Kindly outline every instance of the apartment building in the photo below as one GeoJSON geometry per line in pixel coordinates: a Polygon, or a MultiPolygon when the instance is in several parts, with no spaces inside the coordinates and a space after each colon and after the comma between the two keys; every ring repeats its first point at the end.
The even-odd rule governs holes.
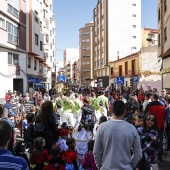
{"type": "Polygon", "coordinates": [[[89,85],[89,81],[91,85],[92,82],[93,84],[92,80],[93,82],[93,48],[94,44],[93,37],[94,23],[89,23],[85,24],[85,27],[81,28],[80,27],[79,34],[79,43],[80,47],[79,48],[80,52],[81,70],[80,69],[82,79],[81,80],[81,84],[84,85],[89,85]]]}
{"type": "MultiPolygon", "coordinates": [[[[79,49],[69,48],[67,48],[64,50],[63,57],[64,73],[64,74],[66,77],[67,84],[68,82],[71,85],[75,84],[74,83],[73,72],[74,72],[72,67],[75,61],[78,61],[79,57],[79,49]]],[[[78,69],[77,71],[79,71],[78,69]]]]}
{"type": "MultiPolygon", "coordinates": [[[[110,61],[116,61],[119,54],[119,59],[136,52],[140,50],[141,46],[141,0],[135,1],[137,0],[122,0],[124,1],[116,0],[99,0],[94,10],[94,44],[95,42],[94,49],[94,78],[98,80],[101,78],[103,82],[108,81],[109,77],[109,69],[108,65],[110,61]]],[[[109,84],[105,84],[106,87],[109,84]]]]}
{"type": "Polygon", "coordinates": [[[125,81],[124,86],[126,87],[131,86],[134,90],[137,86],[137,84],[133,84],[132,80],[133,76],[139,76],[140,72],[141,64],[140,59],[141,53],[139,52],[141,51],[137,52],[127,56],[120,59],[119,58],[115,61],[110,62],[110,80],[111,78],[112,82],[110,82],[110,85],[114,84],[115,88],[117,86],[116,81],[115,81],[117,77],[122,76],[124,77],[125,81]]]}
{"type": "Polygon", "coordinates": [[[55,69],[55,24],[53,10],[52,11],[53,1],[51,0],[36,0],[34,1],[30,0],[32,1],[27,1],[27,27],[29,31],[27,31],[27,49],[28,53],[27,64],[28,80],[30,89],[31,88],[33,88],[36,83],[41,83],[43,82],[45,87],[47,90],[51,88],[55,83],[55,73],[54,75],[55,69]]]}
{"type": "Polygon", "coordinates": [[[26,59],[27,54],[26,51],[26,1],[24,0],[1,0],[0,11],[0,60],[1,58],[0,67],[0,80],[1,84],[0,93],[0,100],[3,100],[5,97],[5,93],[9,90],[14,91],[14,90],[18,91],[23,94],[25,94],[27,90],[27,84],[26,59]]]}
{"type": "Polygon", "coordinates": [[[170,89],[170,83],[169,85],[170,75],[170,0],[158,0],[158,36],[158,55],[161,59],[162,57],[162,88],[170,89]]]}
{"type": "Polygon", "coordinates": [[[147,28],[142,28],[142,47],[145,47],[158,45],[158,33],[157,29],[147,28]]]}

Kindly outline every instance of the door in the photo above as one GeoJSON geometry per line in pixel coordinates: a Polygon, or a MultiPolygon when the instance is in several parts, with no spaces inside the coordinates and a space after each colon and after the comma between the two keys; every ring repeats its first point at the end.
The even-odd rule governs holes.
{"type": "Polygon", "coordinates": [[[15,90],[23,95],[23,79],[13,79],[13,92],[15,90]]]}

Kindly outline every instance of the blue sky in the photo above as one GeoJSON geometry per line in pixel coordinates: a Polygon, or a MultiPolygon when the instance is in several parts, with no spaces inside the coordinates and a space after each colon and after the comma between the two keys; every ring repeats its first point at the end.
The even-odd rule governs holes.
{"type": "MultiPolygon", "coordinates": [[[[97,0],[53,0],[54,6],[53,8],[55,16],[56,24],[56,59],[57,63],[58,63],[63,60],[63,52],[65,48],[79,48],[79,30],[82,26],[83,28],[86,22],[87,23],[93,21],[93,10],[97,4],[97,0]]],[[[146,27],[148,26],[151,28],[157,28],[157,0],[141,0],[142,2],[142,27],[146,27]]]]}

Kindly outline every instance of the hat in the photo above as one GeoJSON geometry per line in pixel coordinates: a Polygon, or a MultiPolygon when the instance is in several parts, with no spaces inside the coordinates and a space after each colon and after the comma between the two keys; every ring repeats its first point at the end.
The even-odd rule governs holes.
{"type": "Polygon", "coordinates": [[[165,88],[164,90],[163,88],[161,92],[166,92],[165,88]]]}
{"type": "Polygon", "coordinates": [[[63,137],[64,136],[68,136],[68,130],[64,129],[61,129],[59,133],[59,136],[63,137]]]}
{"type": "Polygon", "coordinates": [[[69,145],[70,145],[75,142],[75,139],[73,138],[69,138],[66,140],[66,144],[69,145]]]}
{"type": "Polygon", "coordinates": [[[90,103],[90,101],[88,97],[87,96],[83,98],[83,103],[87,105],[91,104],[90,103]]]}

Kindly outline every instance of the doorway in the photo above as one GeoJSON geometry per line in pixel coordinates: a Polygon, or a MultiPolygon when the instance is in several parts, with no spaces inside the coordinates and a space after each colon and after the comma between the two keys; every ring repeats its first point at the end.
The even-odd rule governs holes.
{"type": "Polygon", "coordinates": [[[13,92],[15,90],[23,95],[23,79],[13,79],[13,92]]]}

